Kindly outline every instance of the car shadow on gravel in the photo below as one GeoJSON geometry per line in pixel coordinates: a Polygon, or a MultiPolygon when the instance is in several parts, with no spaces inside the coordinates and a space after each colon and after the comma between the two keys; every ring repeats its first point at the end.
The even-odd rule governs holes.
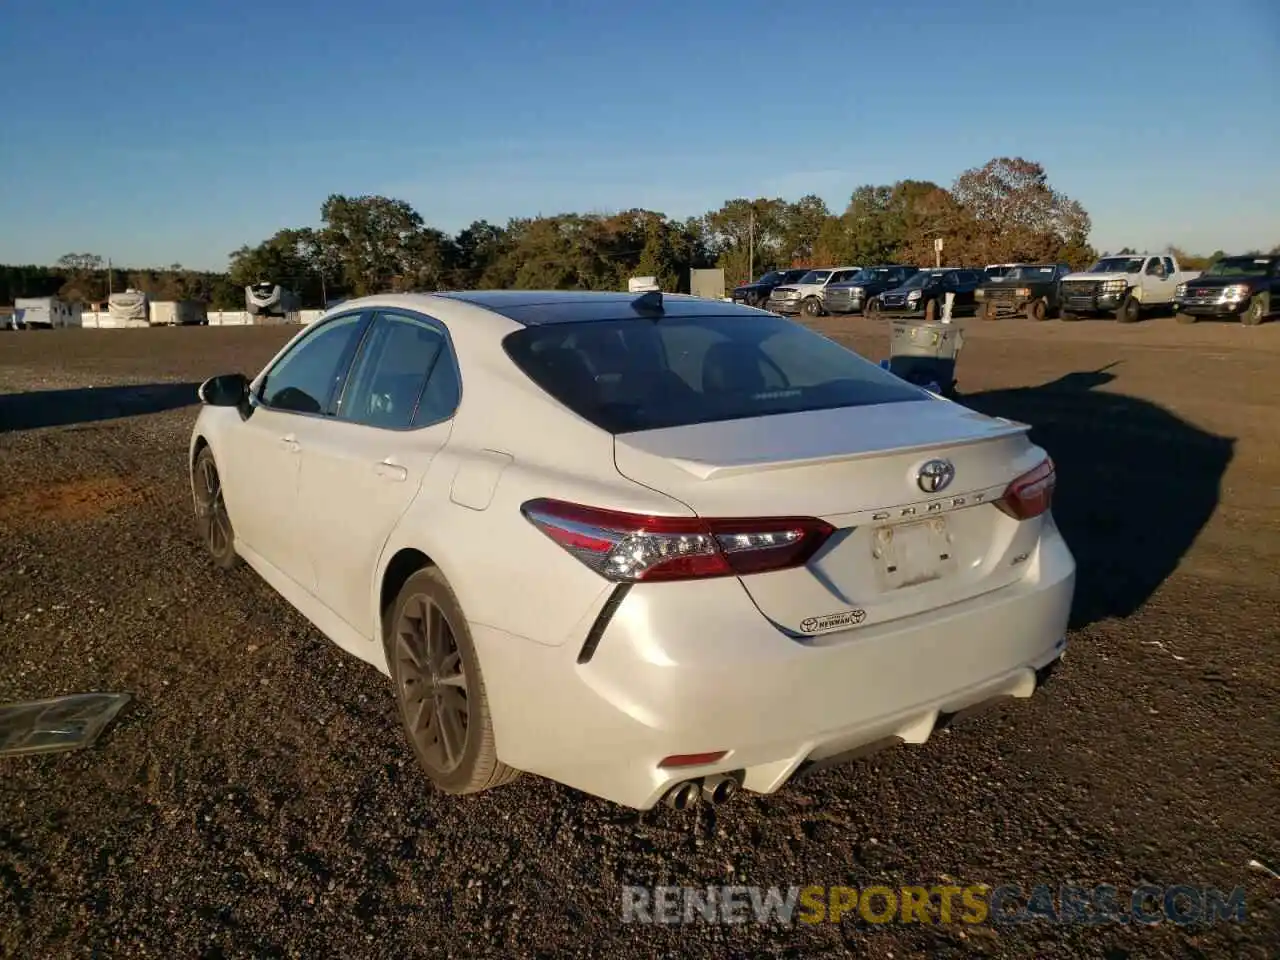
{"type": "Polygon", "coordinates": [[[1151,402],[1097,389],[1115,378],[1105,369],[1075,373],[1035,387],[990,391],[957,397],[959,402],[983,413],[1022,421],[1032,426],[1031,438],[1051,454],[1059,472],[1053,513],[1079,565],[1072,627],[1079,627],[1111,617],[1123,618],[1135,613],[1176,568],[1220,502],[1220,482],[1234,452],[1235,439],[1206,432],[1151,402]]]}
{"type": "Polygon", "coordinates": [[[31,392],[0,395],[0,433],[109,420],[161,412],[198,404],[197,390],[200,384],[183,382],[109,386],[31,392]]]}

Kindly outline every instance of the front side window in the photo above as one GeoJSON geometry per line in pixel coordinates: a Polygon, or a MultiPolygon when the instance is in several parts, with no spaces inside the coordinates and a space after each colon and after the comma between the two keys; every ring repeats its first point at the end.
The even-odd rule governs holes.
{"type": "Polygon", "coordinates": [[[410,315],[379,313],[370,329],[342,396],[339,411],[340,419],[371,426],[392,429],[405,429],[450,418],[457,403],[457,380],[447,339],[440,329],[420,318],[410,315]]]}
{"type": "Polygon", "coordinates": [[[318,325],[294,345],[268,372],[259,386],[259,397],[266,406],[282,411],[325,415],[330,411],[336,390],[349,366],[365,326],[365,315],[358,313],[338,317],[318,325]]]}
{"type": "Polygon", "coordinates": [[[927,399],[927,395],[851,351],[801,326],[775,316],[724,316],[623,320],[538,325],[510,334],[502,343],[511,360],[537,385],[582,418],[613,434],[798,412],[927,399]]]}

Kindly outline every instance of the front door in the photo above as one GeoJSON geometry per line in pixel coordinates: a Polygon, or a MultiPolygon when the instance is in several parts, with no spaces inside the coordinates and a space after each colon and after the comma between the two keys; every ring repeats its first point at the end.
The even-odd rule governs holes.
{"type": "Polygon", "coordinates": [[[365,326],[366,315],[357,312],[329,319],[307,331],[255,382],[252,391],[252,410],[248,418],[228,433],[225,456],[230,460],[223,474],[224,496],[238,538],[267,562],[309,590],[315,583],[305,539],[310,520],[298,510],[301,461],[308,437],[316,425],[332,418],[333,405],[365,326]]]}
{"type": "Polygon", "coordinates": [[[379,636],[372,600],[373,575],[386,542],[414,498],[436,454],[447,443],[460,394],[456,362],[444,328],[432,319],[408,312],[384,311],[376,316],[341,394],[335,418],[308,431],[302,463],[299,507],[309,519],[309,548],[318,598],[351,626],[370,640],[379,636]]]}
{"type": "Polygon", "coordinates": [[[1176,280],[1171,274],[1172,260],[1168,258],[1152,257],[1147,261],[1142,282],[1142,302],[1156,304],[1172,300],[1176,280]]]}

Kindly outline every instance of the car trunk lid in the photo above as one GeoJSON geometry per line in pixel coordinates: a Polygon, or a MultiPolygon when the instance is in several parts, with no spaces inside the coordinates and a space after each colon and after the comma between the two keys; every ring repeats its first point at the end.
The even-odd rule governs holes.
{"type": "Polygon", "coordinates": [[[804,567],[744,576],[741,582],[761,612],[777,625],[798,635],[813,635],[898,619],[1005,586],[1020,578],[1038,540],[1042,517],[1020,523],[994,506],[1012,480],[1038,465],[1045,454],[1029,441],[1026,424],[985,416],[944,400],[928,399],[711,423],[618,435],[615,444],[616,466],[624,476],[676,498],[704,517],[811,516],[824,519],[838,530],[804,567]],[[955,478],[935,490],[921,475],[926,462],[949,462],[955,478]]]}

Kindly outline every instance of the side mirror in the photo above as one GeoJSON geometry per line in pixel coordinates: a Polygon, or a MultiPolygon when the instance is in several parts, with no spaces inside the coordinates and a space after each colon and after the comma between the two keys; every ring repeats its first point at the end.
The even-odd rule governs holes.
{"type": "Polygon", "coordinates": [[[198,389],[198,397],[203,404],[221,407],[239,407],[248,400],[249,380],[243,373],[233,373],[213,377],[202,383],[198,389]]]}

